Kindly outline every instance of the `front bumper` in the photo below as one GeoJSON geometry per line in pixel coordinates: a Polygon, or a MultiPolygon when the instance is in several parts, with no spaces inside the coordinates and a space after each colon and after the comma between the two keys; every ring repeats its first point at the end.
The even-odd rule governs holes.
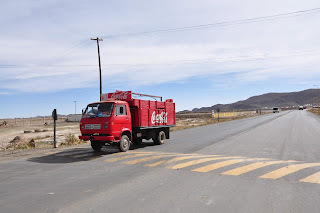
{"type": "Polygon", "coordinates": [[[79,136],[79,139],[84,140],[102,141],[111,142],[117,142],[114,137],[115,136],[105,136],[94,135],[90,136],[79,136]]]}

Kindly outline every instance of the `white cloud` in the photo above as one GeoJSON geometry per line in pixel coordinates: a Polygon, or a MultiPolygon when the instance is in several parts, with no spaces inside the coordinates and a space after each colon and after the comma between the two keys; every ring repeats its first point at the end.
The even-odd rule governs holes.
{"type": "Polygon", "coordinates": [[[7,92],[1,92],[0,90],[0,95],[9,95],[13,93],[7,92]]]}
{"type": "MultiPolygon", "coordinates": [[[[273,52],[264,52],[255,48],[250,45],[238,45],[236,48],[229,44],[217,44],[213,43],[205,45],[201,44],[181,45],[143,46],[112,46],[103,51],[102,66],[104,83],[115,83],[122,82],[133,86],[142,85],[158,84],[182,80],[192,77],[204,75],[215,75],[233,73],[238,73],[238,80],[243,82],[260,81],[277,77],[298,77],[302,78],[317,75],[317,68],[320,64],[320,55],[316,55],[288,57],[272,57],[277,56],[284,56],[287,54],[281,54],[277,51],[273,52]],[[241,49],[246,49],[246,54],[241,53],[241,49]]],[[[14,89],[20,91],[34,92],[53,91],[75,88],[88,87],[92,86],[98,79],[98,72],[97,59],[94,51],[91,47],[82,50],[81,52],[69,58],[64,59],[61,63],[68,66],[60,66],[56,64],[48,67],[40,67],[24,69],[25,73],[21,73],[21,70],[12,68],[7,76],[9,84],[3,79],[4,84],[2,88],[14,89]],[[91,66],[81,66],[83,65],[93,65],[91,66]],[[16,75],[16,79],[11,79],[16,75]]],[[[286,50],[286,53],[291,50],[286,50]]]]}
{"type": "MultiPolygon", "coordinates": [[[[90,1],[82,1],[75,5],[69,2],[55,1],[49,3],[34,1],[12,1],[1,9],[0,19],[9,24],[3,26],[4,31],[0,37],[0,64],[17,64],[21,67],[0,68],[2,75],[0,88],[28,92],[44,92],[86,87],[90,87],[96,83],[98,78],[97,56],[95,43],[89,40],[90,36],[133,32],[209,23],[255,17],[316,7],[317,1],[309,0],[302,3],[298,1],[246,1],[242,2],[230,1],[200,1],[195,5],[194,1],[185,1],[177,2],[165,1],[141,4],[127,2],[126,4],[117,1],[101,2],[95,6],[90,1]],[[89,39],[72,54],[64,54],[60,50],[71,48],[71,42],[81,39],[89,39]],[[272,2],[277,4],[277,9],[273,6],[272,2]]],[[[123,82],[132,86],[158,84],[184,80],[195,76],[229,74],[234,74],[234,79],[240,82],[252,82],[275,78],[299,78],[306,82],[313,77],[320,77],[317,71],[320,64],[319,55],[282,58],[271,58],[280,53],[317,49],[320,45],[319,39],[320,29],[316,28],[319,18],[319,14],[271,21],[218,28],[134,37],[127,37],[116,39],[107,39],[101,42],[101,54],[104,83],[115,83],[123,82]]]]}

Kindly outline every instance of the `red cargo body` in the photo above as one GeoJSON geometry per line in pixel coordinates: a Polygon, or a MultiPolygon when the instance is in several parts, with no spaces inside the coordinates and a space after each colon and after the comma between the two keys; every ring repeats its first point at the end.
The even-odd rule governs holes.
{"type": "Polygon", "coordinates": [[[121,142],[123,135],[127,136],[129,140],[135,143],[140,143],[144,139],[153,139],[156,143],[161,144],[163,143],[165,138],[169,140],[170,127],[175,126],[176,121],[175,108],[175,104],[172,99],[167,99],[164,103],[162,101],[162,97],[152,96],[149,97],[154,97],[161,98],[159,101],[136,99],[132,98],[133,93],[140,96],[149,96],[135,93],[128,91],[124,92],[118,91],[115,93],[102,94],[101,99],[103,101],[89,104],[80,123],[80,128],[82,135],[78,138],[85,140],[91,140],[91,145],[93,142],[96,144],[106,145],[115,142],[121,142]],[[98,116],[98,114],[94,117],[85,116],[90,106],[98,106],[103,104],[112,104],[112,108],[107,117],[98,116]],[[119,113],[117,110],[122,107],[123,114],[119,113]],[[164,139],[162,141],[158,139],[164,139]]]}
{"type": "Polygon", "coordinates": [[[128,101],[129,104],[132,117],[132,127],[151,127],[158,126],[175,125],[176,121],[175,120],[175,104],[172,102],[164,102],[145,100],[135,99],[132,101],[128,101]]]}

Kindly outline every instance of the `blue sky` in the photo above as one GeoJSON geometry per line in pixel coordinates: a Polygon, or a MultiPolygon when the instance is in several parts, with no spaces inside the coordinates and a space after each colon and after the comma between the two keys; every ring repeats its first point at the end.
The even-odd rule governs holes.
{"type": "Polygon", "coordinates": [[[110,38],[107,36],[237,20],[305,10],[320,7],[319,0],[296,0],[224,1],[206,0],[192,1],[188,0],[174,1],[167,0],[155,1],[138,0],[134,1],[109,0],[101,1],[71,1],[53,0],[49,1],[23,0],[12,0],[0,3],[0,24],[1,28],[0,39],[0,118],[28,117],[40,115],[49,115],[55,107],[61,115],[74,113],[74,101],[77,101],[77,113],[88,103],[99,100],[99,81],[96,44],[90,37],[105,37],[101,44],[101,54],[103,78],[103,93],[112,92],[116,90],[130,90],[140,93],[152,94],[174,99],[177,110],[192,109],[196,107],[209,106],[219,103],[229,103],[245,99],[251,96],[271,92],[285,92],[298,91],[311,88],[315,84],[320,84],[320,30],[319,26],[320,10],[305,15],[241,24],[165,33],[156,33],[139,36],[118,36],[110,38]]]}

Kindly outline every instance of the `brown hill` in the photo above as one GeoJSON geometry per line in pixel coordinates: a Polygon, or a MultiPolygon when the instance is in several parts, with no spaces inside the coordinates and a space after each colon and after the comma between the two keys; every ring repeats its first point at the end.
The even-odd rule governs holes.
{"type": "Polygon", "coordinates": [[[316,100],[315,101],[314,105],[317,105],[318,90],[314,89],[310,89],[302,91],[297,92],[281,93],[269,93],[257,96],[254,96],[244,100],[229,104],[219,104],[209,107],[196,108],[191,111],[196,112],[211,112],[211,110],[216,110],[218,107],[221,110],[239,110],[260,109],[265,107],[270,108],[275,106],[280,107],[288,107],[304,105],[312,103],[312,99],[316,100]]]}

